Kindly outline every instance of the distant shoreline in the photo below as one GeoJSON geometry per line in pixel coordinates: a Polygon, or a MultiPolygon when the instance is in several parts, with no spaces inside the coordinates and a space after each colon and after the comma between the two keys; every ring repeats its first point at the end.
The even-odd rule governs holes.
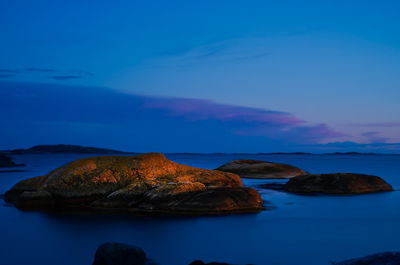
{"type": "MultiPolygon", "coordinates": [[[[122,151],[104,148],[92,147],[88,147],[76,145],[56,144],[58,145],[39,145],[24,149],[0,150],[0,154],[11,155],[39,154],[106,154],[115,155],[140,154],[145,152],[132,152],[122,151]]],[[[326,156],[335,155],[361,155],[365,156],[382,155],[400,155],[400,154],[396,153],[380,153],[368,152],[366,153],[349,151],[351,152],[334,152],[322,153],[300,152],[274,152],[242,153],[225,153],[219,152],[207,153],[185,152],[166,152],[163,154],[172,155],[305,155],[303,156],[312,155],[328,155],[326,156]]]]}

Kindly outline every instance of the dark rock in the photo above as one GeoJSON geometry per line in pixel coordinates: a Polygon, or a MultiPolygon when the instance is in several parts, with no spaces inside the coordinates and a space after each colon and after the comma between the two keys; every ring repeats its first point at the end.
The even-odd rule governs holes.
{"type": "MultiPolygon", "coordinates": [[[[214,262],[206,263],[200,260],[197,260],[192,262],[188,265],[234,265],[232,264],[231,264],[223,262],[214,262]]],[[[252,264],[248,264],[246,265],[250,265],[252,264]]]]}
{"type": "Polygon", "coordinates": [[[335,262],[332,264],[339,265],[400,265],[400,252],[383,252],[385,253],[380,253],[364,257],[352,259],[340,262],[335,262]]]}
{"type": "Polygon", "coordinates": [[[255,212],[263,209],[261,197],[256,190],[244,187],[239,176],[229,173],[218,171],[201,169],[175,163],[166,159],[162,154],[151,153],[137,156],[106,156],[87,158],[74,161],[52,171],[46,175],[21,181],[5,194],[5,200],[20,208],[29,208],[60,209],[71,208],[78,210],[117,211],[135,213],[179,214],[215,214],[241,212],[255,212]]]}
{"type": "Polygon", "coordinates": [[[382,179],[376,176],[367,175],[350,173],[334,173],[330,174],[302,175],[289,180],[285,186],[285,190],[289,192],[308,194],[318,193],[335,194],[359,194],[376,192],[387,191],[393,191],[392,187],[382,179]]]}
{"type": "Polygon", "coordinates": [[[140,248],[130,245],[112,242],[108,242],[99,246],[95,254],[93,265],[147,265],[147,260],[145,252],[140,248]]]}
{"type": "Polygon", "coordinates": [[[234,160],[221,166],[215,169],[221,171],[234,173],[238,175],[243,178],[268,179],[282,179],[294,177],[300,175],[307,174],[307,172],[293,166],[285,164],[281,164],[269,162],[253,160],[234,160]]]}
{"type": "Polygon", "coordinates": [[[200,260],[197,260],[192,262],[188,265],[232,265],[227,263],[214,262],[208,263],[204,263],[204,262],[200,260]]]}
{"type": "Polygon", "coordinates": [[[14,167],[25,166],[22,164],[17,164],[9,157],[3,154],[0,154],[0,168],[3,167],[14,167]]]}
{"type": "Polygon", "coordinates": [[[268,189],[272,190],[283,191],[285,190],[285,185],[287,184],[277,183],[268,183],[264,184],[261,184],[257,186],[258,188],[263,189],[268,189]]]}

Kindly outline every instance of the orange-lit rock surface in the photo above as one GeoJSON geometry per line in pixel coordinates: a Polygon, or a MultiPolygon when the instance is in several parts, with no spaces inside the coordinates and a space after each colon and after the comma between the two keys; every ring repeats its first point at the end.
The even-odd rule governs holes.
{"type": "Polygon", "coordinates": [[[83,210],[90,209],[105,211],[125,211],[134,213],[139,212],[174,214],[212,214],[236,212],[252,212],[262,210],[262,200],[256,190],[244,187],[239,176],[235,174],[212,170],[201,169],[179,164],[166,159],[163,154],[153,153],[134,156],[104,156],[80,159],[69,163],[52,171],[46,175],[21,181],[5,194],[6,201],[12,203],[19,208],[57,209],[72,208],[83,210]]]}

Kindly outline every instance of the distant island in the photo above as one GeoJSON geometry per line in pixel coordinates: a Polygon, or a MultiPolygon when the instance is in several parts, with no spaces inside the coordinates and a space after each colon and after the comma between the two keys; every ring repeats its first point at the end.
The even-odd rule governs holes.
{"type": "Polygon", "coordinates": [[[18,149],[1,151],[1,153],[11,155],[34,154],[46,154],[61,153],[59,154],[66,153],[90,154],[131,154],[128,152],[126,152],[104,148],[88,147],[76,145],[71,145],[60,144],[56,145],[39,145],[26,149],[18,149]]]}
{"type": "Polygon", "coordinates": [[[365,153],[361,152],[336,152],[322,153],[300,152],[269,152],[247,153],[224,153],[220,152],[212,153],[206,153],[186,152],[175,152],[171,153],[167,153],[165,154],[174,155],[399,155],[395,153],[377,153],[369,152],[365,153]]]}
{"type": "MultiPolygon", "coordinates": [[[[58,144],[56,145],[38,145],[25,149],[0,150],[0,154],[9,155],[39,154],[52,154],[56,153],[63,154],[130,154],[139,154],[143,152],[129,152],[116,150],[105,148],[89,147],[77,145],[58,144]]],[[[182,152],[178,152],[164,153],[170,155],[381,155],[384,153],[380,153],[366,152],[367,153],[350,151],[351,152],[336,152],[322,153],[300,152],[269,152],[247,153],[224,153],[220,152],[210,153],[182,152]]],[[[390,153],[384,155],[397,155],[394,153],[390,153]]]]}
{"type": "Polygon", "coordinates": [[[370,152],[366,153],[356,152],[335,152],[331,153],[325,153],[322,155],[377,155],[377,153],[370,152]]]}
{"type": "Polygon", "coordinates": [[[12,159],[12,158],[2,154],[0,154],[0,168],[7,167],[17,167],[26,166],[22,164],[16,164],[12,159]]]}

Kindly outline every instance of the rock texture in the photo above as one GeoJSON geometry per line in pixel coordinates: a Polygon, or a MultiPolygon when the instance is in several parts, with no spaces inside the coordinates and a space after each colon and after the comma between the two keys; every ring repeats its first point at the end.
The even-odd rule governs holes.
{"type": "Polygon", "coordinates": [[[21,164],[16,164],[11,158],[3,154],[0,154],[0,168],[3,167],[12,167],[25,166],[21,164]]]}
{"type": "Polygon", "coordinates": [[[340,262],[334,263],[332,264],[339,265],[399,265],[400,263],[400,252],[383,252],[385,253],[380,253],[364,257],[352,259],[340,262]]]}
{"type": "Polygon", "coordinates": [[[303,175],[290,179],[285,186],[285,190],[289,192],[309,194],[317,193],[336,194],[359,194],[376,192],[387,191],[393,191],[392,187],[382,179],[376,176],[348,173],[334,173],[332,174],[303,175]]]}
{"type": "Polygon", "coordinates": [[[234,173],[238,175],[243,178],[269,179],[284,179],[294,177],[300,175],[307,174],[307,172],[293,166],[285,164],[281,164],[254,160],[234,160],[221,166],[215,169],[221,171],[234,173]]]}
{"type": "Polygon", "coordinates": [[[218,171],[201,169],[175,163],[165,158],[162,154],[154,153],[135,156],[104,156],[80,159],[69,163],[45,175],[21,181],[5,194],[5,200],[20,208],[57,209],[71,208],[83,210],[118,211],[137,213],[187,214],[213,214],[237,212],[255,212],[263,209],[261,197],[256,190],[244,187],[239,176],[234,174],[218,171]]]}
{"type": "Polygon", "coordinates": [[[108,242],[99,246],[95,254],[93,265],[147,265],[147,260],[145,252],[140,248],[130,245],[112,242],[108,242]]]}

